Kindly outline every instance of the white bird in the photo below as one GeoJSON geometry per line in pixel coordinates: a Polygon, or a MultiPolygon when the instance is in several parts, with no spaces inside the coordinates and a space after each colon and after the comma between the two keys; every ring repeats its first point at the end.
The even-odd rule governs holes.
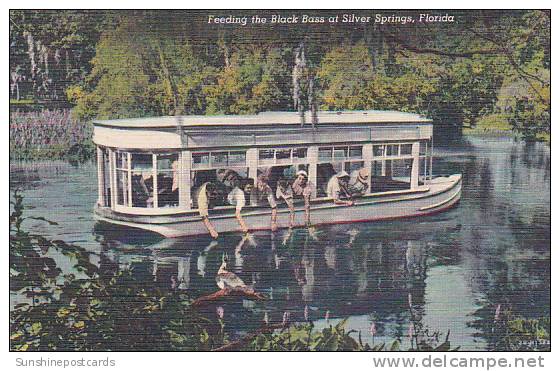
{"type": "Polygon", "coordinates": [[[197,260],[197,264],[198,274],[204,278],[206,274],[205,270],[206,266],[207,254],[210,250],[218,245],[218,241],[214,240],[210,242],[210,244],[201,252],[200,252],[197,260]]]}
{"type": "Polygon", "coordinates": [[[239,278],[235,273],[227,271],[227,255],[223,255],[222,259],[222,263],[220,267],[216,276],[216,283],[220,289],[233,288],[248,288],[241,278],[239,278]]]}

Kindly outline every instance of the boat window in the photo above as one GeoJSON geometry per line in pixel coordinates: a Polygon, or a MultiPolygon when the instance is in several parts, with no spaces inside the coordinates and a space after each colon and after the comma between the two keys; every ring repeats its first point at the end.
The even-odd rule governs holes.
{"type": "Polygon", "coordinates": [[[383,145],[374,145],[373,148],[373,156],[376,157],[383,157],[384,155],[384,150],[385,146],[383,145]]]}
{"type": "Polygon", "coordinates": [[[280,162],[290,161],[291,159],[291,149],[283,149],[281,150],[276,150],[276,159],[280,162]]]}
{"type": "Polygon", "coordinates": [[[110,153],[108,149],[104,147],[103,152],[103,188],[104,202],[103,206],[107,207],[111,207],[111,183],[110,168],[111,168],[110,161],[110,153]]]}
{"type": "Polygon", "coordinates": [[[202,168],[209,167],[210,165],[210,154],[207,152],[203,153],[193,153],[192,156],[192,168],[202,168]]]}
{"type": "Polygon", "coordinates": [[[421,141],[420,144],[420,148],[419,152],[420,156],[426,156],[426,155],[428,152],[428,148],[429,142],[427,141],[421,141]]]}
{"type": "Polygon", "coordinates": [[[286,159],[290,159],[291,157],[291,150],[289,149],[284,149],[280,150],[277,150],[276,153],[276,158],[279,160],[286,159]]]}
{"type": "Polygon", "coordinates": [[[362,146],[351,146],[349,149],[349,157],[352,158],[362,158],[362,146]]]}
{"type": "Polygon", "coordinates": [[[128,205],[128,170],[124,171],[124,170],[117,169],[117,205],[128,205]]]}
{"type": "Polygon", "coordinates": [[[125,152],[118,151],[115,156],[116,166],[116,177],[117,195],[116,199],[117,205],[128,205],[129,195],[128,179],[129,165],[129,153],[125,152]]]}
{"type": "Polygon", "coordinates": [[[116,166],[119,170],[120,169],[128,170],[128,155],[130,155],[126,152],[120,152],[120,151],[116,153],[116,166]]]}
{"type": "Polygon", "coordinates": [[[307,148],[294,148],[293,151],[293,158],[296,159],[305,159],[307,155],[307,148]]]}
{"type": "Polygon", "coordinates": [[[179,182],[178,175],[179,158],[178,154],[157,154],[157,179],[158,207],[174,207],[179,206],[179,182]]]}
{"type": "Polygon", "coordinates": [[[198,152],[192,153],[192,169],[215,169],[223,167],[242,166],[246,165],[246,151],[220,151],[218,152],[198,152]]]}
{"type": "MultiPolygon", "coordinates": [[[[412,157],[412,151],[413,143],[401,143],[399,144],[377,144],[373,145],[373,158],[388,157],[412,157]]],[[[420,147],[422,151],[422,144],[420,147]]]]}
{"type": "Polygon", "coordinates": [[[229,155],[228,162],[228,166],[245,166],[246,164],[246,153],[243,151],[236,151],[234,152],[230,152],[229,155]]]}
{"type": "Polygon", "coordinates": [[[331,161],[332,159],[332,147],[330,147],[324,148],[326,147],[321,147],[320,149],[319,147],[319,152],[318,157],[320,161],[331,161]]]}
{"type": "Polygon", "coordinates": [[[154,180],[153,163],[154,159],[152,153],[131,153],[131,205],[127,206],[138,207],[146,207],[150,208],[154,207],[154,180]]]}
{"type": "Polygon", "coordinates": [[[143,154],[135,153],[133,154],[132,155],[132,169],[135,170],[151,170],[153,167],[153,158],[152,154],[143,154]]]}
{"type": "Polygon", "coordinates": [[[399,154],[399,145],[397,144],[391,144],[386,146],[386,156],[398,156],[399,154]]]}
{"type": "Polygon", "coordinates": [[[278,149],[263,149],[259,150],[259,166],[267,165],[284,164],[295,164],[300,163],[305,161],[307,154],[307,148],[280,148],[278,149]]]}
{"type": "Polygon", "coordinates": [[[179,206],[179,153],[173,153],[154,154],[150,153],[134,153],[121,151],[117,151],[115,156],[116,188],[116,197],[117,205],[129,207],[147,208],[162,207],[175,207],[179,206]]]}
{"type": "Polygon", "coordinates": [[[409,158],[407,159],[396,159],[376,160],[372,161],[371,176],[371,192],[381,192],[410,189],[410,182],[413,158],[409,158]]]}
{"type": "Polygon", "coordinates": [[[358,161],[356,162],[345,162],[344,165],[344,169],[347,173],[351,175],[353,172],[359,170],[364,167],[364,162],[362,161],[358,161]]]}
{"type": "Polygon", "coordinates": [[[228,162],[228,152],[212,152],[212,164],[215,166],[227,166],[228,162]]]}
{"type": "Polygon", "coordinates": [[[348,147],[334,147],[334,160],[343,160],[348,157],[348,147]]]}
{"type": "Polygon", "coordinates": [[[336,146],[334,147],[319,147],[319,151],[318,156],[319,163],[332,162],[339,162],[349,160],[357,160],[362,159],[362,146],[336,146]]]}
{"type": "Polygon", "coordinates": [[[400,155],[411,155],[412,153],[412,145],[411,143],[409,144],[401,144],[400,147],[400,155]]]}

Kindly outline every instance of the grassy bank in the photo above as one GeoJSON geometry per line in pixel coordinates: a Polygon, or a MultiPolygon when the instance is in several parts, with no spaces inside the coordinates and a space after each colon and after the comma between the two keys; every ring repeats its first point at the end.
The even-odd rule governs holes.
{"type": "Polygon", "coordinates": [[[60,110],[46,110],[26,112],[16,111],[10,113],[10,160],[40,160],[47,159],[51,160],[62,159],[73,161],[83,161],[93,157],[94,147],[92,141],[92,125],[72,119],[71,110],[63,109],[60,110]]]}

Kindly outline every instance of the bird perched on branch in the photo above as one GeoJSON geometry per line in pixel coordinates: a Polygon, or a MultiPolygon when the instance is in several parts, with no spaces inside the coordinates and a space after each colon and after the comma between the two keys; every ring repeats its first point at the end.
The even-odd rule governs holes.
{"type": "Polygon", "coordinates": [[[240,278],[234,273],[227,270],[227,266],[228,258],[226,253],[222,257],[222,263],[217,273],[216,277],[216,281],[217,285],[220,289],[233,288],[248,288],[248,286],[244,283],[242,279],[240,278]]]}

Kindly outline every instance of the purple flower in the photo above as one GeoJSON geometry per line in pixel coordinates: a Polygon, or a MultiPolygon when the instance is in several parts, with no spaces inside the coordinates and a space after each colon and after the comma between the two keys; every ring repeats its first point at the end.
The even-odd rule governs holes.
{"type": "Polygon", "coordinates": [[[325,314],[325,319],[328,323],[330,315],[330,311],[328,309],[325,314]]]}
{"type": "Polygon", "coordinates": [[[308,321],[309,319],[309,309],[307,305],[305,305],[304,312],[304,317],[305,321],[308,321]]]}
{"type": "Polygon", "coordinates": [[[222,319],[223,319],[224,315],[224,311],[223,307],[219,306],[216,308],[216,312],[219,318],[222,319]]]}
{"type": "Polygon", "coordinates": [[[289,321],[290,313],[286,311],[285,311],[283,316],[283,320],[282,325],[285,326],[287,325],[289,321]]]}
{"type": "Polygon", "coordinates": [[[374,321],[373,321],[370,328],[370,333],[372,336],[372,337],[376,335],[377,334],[376,325],[374,321]]]}
{"type": "Polygon", "coordinates": [[[410,323],[408,331],[408,336],[411,340],[414,334],[414,327],[413,323],[410,323]]]}
{"type": "Polygon", "coordinates": [[[499,321],[501,313],[501,304],[498,304],[496,308],[495,313],[494,319],[495,321],[499,321]]]}

